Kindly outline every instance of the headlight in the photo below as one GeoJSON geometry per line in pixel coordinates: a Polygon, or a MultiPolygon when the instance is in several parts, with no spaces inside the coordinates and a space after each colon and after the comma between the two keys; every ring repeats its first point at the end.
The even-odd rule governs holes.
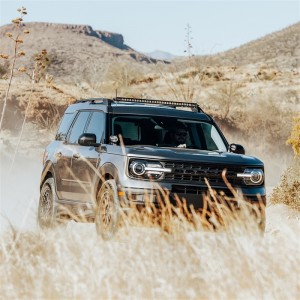
{"type": "Polygon", "coordinates": [[[245,168],[244,173],[237,173],[237,177],[242,178],[243,178],[246,185],[261,185],[264,181],[264,172],[260,169],[246,169],[245,168]]]}
{"type": "Polygon", "coordinates": [[[144,175],[146,166],[144,162],[136,161],[135,161],[130,164],[130,169],[133,175],[138,176],[144,175]]]}
{"type": "Polygon", "coordinates": [[[134,177],[142,179],[159,179],[163,174],[167,172],[171,172],[171,169],[165,168],[164,168],[162,164],[158,162],[145,161],[141,160],[134,160],[130,162],[129,167],[129,174],[134,177]]]}

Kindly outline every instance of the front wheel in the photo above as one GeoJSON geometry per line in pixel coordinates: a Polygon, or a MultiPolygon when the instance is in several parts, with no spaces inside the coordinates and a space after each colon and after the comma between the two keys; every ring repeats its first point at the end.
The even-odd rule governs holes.
{"type": "Polygon", "coordinates": [[[114,180],[109,180],[104,182],[99,191],[97,195],[97,207],[95,219],[96,228],[97,232],[103,239],[107,240],[111,239],[117,230],[118,225],[119,221],[119,214],[120,208],[116,184],[114,180]]]}

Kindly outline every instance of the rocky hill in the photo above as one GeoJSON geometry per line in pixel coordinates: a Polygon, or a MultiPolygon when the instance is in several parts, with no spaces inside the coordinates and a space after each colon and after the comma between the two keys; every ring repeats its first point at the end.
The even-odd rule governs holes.
{"type": "Polygon", "coordinates": [[[300,67],[300,22],[286,28],[245,44],[241,46],[213,56],[216,59],[224,64],[240,66],[250,64],[258,64],[260,63],[268,65],[270,67],[274,67],[282,69],[292,68],[295,69],[300,67]]]}
{"type": "MultiPolygon", "coordinates": [[[[54,76],[59,82],[76,83],[83,81],[100,81],[106,78],[109,67],[114,64],[118,66],[119,64],[128,65],[146,73],[160,60],[153,56],[137,52],[125,43],[124,38],[121,34],[98,30],[94,30],[91,26],[82,25],[45,23],[24,23],[24,28],[29,30],[30,34],[25,36],[22,49],[27,54],[18,60],[18,66],[24,66],[32,70],[35,55],[44,48],[49,52],[50,64],[47,73],[54,76]]],[[[300,67],[300,50],[299,46],[300,36],[300,22],[279,31],[265,36],[261,38],[225,52],[209,56],[200,56],[199,60],[204,61],[204,65],[241,66],[246,65],[261,65],[282,70],[291,69],[296,69],[300,67]]],[[[0,53],[13,54],[13,42],[5,38],[5,34],[14,30],[12,25],[0,26],[0,53]]],[[[183,62],[183,69],[186,65],[185,59],[181,57],[174,60],[183,62]]],[[[167,60],[162,62],[169,63],[167,60]]]]}
{"type": "MultiPolygon", "coordinates": [[[[32,67],[34,55],[43,49],[46,49],[50,58],[50,66],[48,70],[49,74],[66,81],[73,81],[77,78],[79,79],[87,75],[93,74],[100,79],[107,70],[108,66],[115,61],[120,61],[131,64],[140,63],[144,65],[157,63],[157,60],[149,57],[136,51],[125,44],[123,35],[106,31],[94,30],[91,26],[85,25],[57,24],[49,23],[25,23],[23,28],[29,30],[30,34],[25,36],[22,48],[26,54],[23,58],[19,59],[18,63],[28,68],[32,67]]],[[[1,39],[0,52],[10,54],[13,50],[13,44],[9,39],[5,38],[5,34],[14,30],[13,25],[0,26],[0,35],[1,39]]]]}
{"type": "Polygon", "coordinates": [[[177,56],[165,51],[157,50],[154,51],[145,53],[144,54],[152,58],[162,60],[167,60],[169,61],[177,57],[177,56]]]}

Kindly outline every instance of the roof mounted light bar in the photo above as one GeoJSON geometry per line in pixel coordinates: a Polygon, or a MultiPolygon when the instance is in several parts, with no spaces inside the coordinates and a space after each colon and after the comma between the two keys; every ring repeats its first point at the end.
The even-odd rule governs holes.
{"type": "Polygon", "coordinates": [[[76,103],[81,103],[90,102],[94,104],[96,104],[107,103],[107,99],[103,98],[90,98],[88,99],[81,99],[76,101],[76,103]]]}
{"type": "Polygon", "coordinates": [[[187,102],[168,101],[164,100],[148,99],[136,98],[120,97],[116,97],[112,99],[116,102],[130,102],[141,103],[157,105],[164,105],[174,107],[186,107],[190,108],[194,111],[201,112],[205,113],[204,112],[197,103],[187,102]]]}

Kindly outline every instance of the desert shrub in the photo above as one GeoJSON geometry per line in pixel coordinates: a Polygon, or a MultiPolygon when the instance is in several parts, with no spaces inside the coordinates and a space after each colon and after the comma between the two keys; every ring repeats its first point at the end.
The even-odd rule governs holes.
{"type": "Polygon", "coordinates": [[[176,101],[180,101],[193,102],[197,93],[201,88],[201,77],[203,66],[199,65],[194,57],[190,57],[188,60],[179,62],[175,61],[170,65],[167,68],[163,69],[158,65],[158,71],[162,79],[166,84],[168,91],[176,101]]]}
{"type": "Polygon", "coordinates": [[[300,96],[297,90],[293,89],[290,89],[285,93],[284,98],[286,99],[286,103],[295,104],[300,104],[300,96]]]}
{"type": "Polygon", "coordinates": [[[178,76],[178,79],[185,79],[194,78],[198,75],[200,74],[199,70],[193,69],[191,70],[187,70],[187,71],[183,73],[178,76]]]}
{"type": "Polygon", "coordinates": [[[294,118],[294,125],[292,130],[291,135],[287,142],[287,143],[291,145],[294,151],[295,155],[300,155],[300,116],[296,118],[294,118]]]}
{"type": "Polygon", "coordinates": [[[262,68],[257,72],[256,77],[261,80],[265,80],[270,81],[274,79],[278,76],[279,72],[278,70],[274,70],[267,68],[262,68]]]}
{"type": "MultiPolygon", "coordinates": [[[[292,166],[288,168],[282,177],[280,184],[275,188],[271,197],[270,202],[273,203],[281,203],[286,204],[300,211],[300,159],[296,157],[294,162],[292,166]]],[[[291,145],[294,151],[295,155],[300,155],[300,116],[294,119],[294,125],[292,130],[291,135],[287,142],[287,143],[291,145]]]]}
{"type": "Polygon", "coordinates": [[[57,128],[59,122],[67,106],[68,105],[61,105],[55,104],[48,102],[44,100],[35,100],[30,102],[26,101],[21,102],[20,106],[26,116],[26,120],[32,123],[37,125],[41,129],[53,130],[53,129],[57,128]]]}
{"type": "Polygon", "coordinates": [[[248,137],[254,138],[259,141],[268,143],[274,147],[274,145],[284,147],[287,139],[290,133],[291,121],[295,113],[290,109],[283,109],[278,101],[270,96],[266,99],[257,99],[259,102],[259,106],[249,100],[249,108],[245,110],[242,115],[240,120],[236,120],[236,125],[238,129],[248,137]]]}
{"type": "Polygon", "coordinates": [[[298,157],[294,162],[292,166],[285,171],[278,186],[274,189],[272,194],[270,198],[270,203],[275,204],[282,203],[291,206],[291,207],[300,211],[300,161],[298,157]]]}
{"type": "Polygon", "coordinates": [[[43,49],[43,50],[37,53],[33,56],[35,63],[33,76],[35,83],[41,82],[39,81],[42,79],[46,80],[46,72],[49,67],[51,63],[51,60],[49,55],[45,49],[43,49]]]}
{"type": "Polygon", "coordinates": [[[113,82],[115,87],[118,88],[127,87],[131,85],[133,83],[139,80],[142,76],[143,75],[141,71],[132,65],[128,63],[120,62],[113,62],[109,67],[107,73],[106,80],[112,81],[113,82]]]}
{"type": "Polygon", "coordinates": [[[0,79],[4,77],[3,76],[7,74],[9,70],[9,64],[6,62],[2,63],[4,64],[0,64],[0,79]]]}
{"type": "Polygon", "coordinates": [[[239,117],[244,107],[242,103],[243,99],[242,92],[241,94],[240,87],[242,87],[238,84],[229,83],[229,84],[224,83],[224,84],[219,85],[210,93],[209,102],[207,105],[207,110],[218,120],[222,122],[225,121],[231,124],[239,123],[239,117]]]}

